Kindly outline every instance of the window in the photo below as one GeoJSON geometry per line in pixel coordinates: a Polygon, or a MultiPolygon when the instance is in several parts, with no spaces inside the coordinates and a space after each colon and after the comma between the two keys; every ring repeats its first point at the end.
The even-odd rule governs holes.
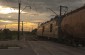
{"type": "Polygon", "coordinates": [[[45,28],[45,27],[43,25],[42,30],[43,33],[45,28]]]}
{"type": "Polygon", "coordinates": [[[53,26],[53,24],[50,24],[50,32],[52,32],[53,26]]]}

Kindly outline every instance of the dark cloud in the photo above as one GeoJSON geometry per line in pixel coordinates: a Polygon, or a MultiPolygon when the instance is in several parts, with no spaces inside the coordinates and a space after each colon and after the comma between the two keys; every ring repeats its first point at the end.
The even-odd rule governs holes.
{"type": "MultiPolygon", "coordinates": [[[[31,6],[32,10],[31,11],[35,11],[36,13],[39,13],[39,14],[46,14],[46,15],[42,15],[42,16],[30,16],[30,15],[29,16],[30,16],[30,18],[28,17],[28,15],[25,15],[25,14],[23,16],[21,16],[21,20],[24,20],[24,21],[27,20],[26,18],[29,18],[30,21],[32,20],[33,21],[33,20],[39,20],[40,18],[41,20],[45,20],[45,18],[48,18],[47,21],[50,17],[49,17],[50,15],[54,15],[54,13],[47,9],[47,8],[50,8],[55,11],[57,13],[59,14],[59,7],[60,5],[64,5],[69,7],[69,11],[76,9],[84,5],[85,2],[85,0],[21,0],[21,2],[22,4],[21,4],[21,9],[23,9],[26,5],[31,6]],[[46,17],[47,15],[48,17],[46,17]],[[49,16],[48,16],[49,15],[49,16]]],[[[9,6],[9,7],[13,7],[14,8],[15,7],[15,9],[18,9],[18,0],[0,0],[0,3],[1,5],[9,6]]],[[[25,11],[29,13],[30,11],[29,7],[24,10],[25,11]]],[[[17,18],[17,16],[16,15],[13,16],[13,18],[17,18]]],[[[34,13],[33,13],[34,14],[34,13]]],[[[10,14],[11,15],[11,14],[10,14]]]]}
{"type": "MultiPolygon", "coordinates": [[[[32,7],[32,9],[38,12],[46,12],[47,11],[46,8],[51,8],[55,11],[59,11],[59,6],[62,5],[68,6],[70,9],[70,10],[75,9],[83,5],[82,1],[84,0],[21,0],[22,6],[21,10],[22,8],[23,10],[24,6],[28,5],[32,7]]],[[[0,0],[2,4],[3,1],[3,5],[14,7],[18,7],[18,0],[0,0]],[[4,5],[4,3],[5,3],[5,4],[4,5]],[[7,3],[8,3],[8,4],[7,5],[7,3]]],[[[29,9],[26,9],[27,12],[29,9]]]]}

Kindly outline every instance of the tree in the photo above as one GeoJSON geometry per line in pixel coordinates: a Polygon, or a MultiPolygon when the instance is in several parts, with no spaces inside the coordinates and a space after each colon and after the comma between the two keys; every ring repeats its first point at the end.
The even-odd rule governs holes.
{"type": "Polygon", "coordinates": [[[34,31],[33,29],[31,33],[33,34],[36,34],[37,30],[38,29],[34,29],[34,31]]]}

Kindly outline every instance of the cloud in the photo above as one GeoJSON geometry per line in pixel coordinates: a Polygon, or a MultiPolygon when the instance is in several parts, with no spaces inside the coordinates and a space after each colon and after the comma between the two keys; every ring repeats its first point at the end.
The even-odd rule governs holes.
{"type": "MultiPolygon", "coordinates": [[[[83,5],[85,1],[84,0],[50,0],[49,2],[48,0],[29,0],[27,1],[27,0],[21,0],[22,1],[22,4],[21,4],[21,9],[23,9],[27,5],[32,7],[32,11],[37,11],[38,13],[44,13],[44,12],[47,12],[47,9],[46,8],[50,8],[53,9],[55,12],[59,12],[59,7],[60,5],[65,5],[68,6],[70,10],[73,10],[84,5],[83,5]]],[[[5,6],[7,5],[7,6],[10,6],[10,7],[17,7],[15,9],[18,9],[18,0],[3,0],[3,3],[6,3],[5,6]]],[[[25,9],[25,11],[29,12],[31,10],[29,8],[25,9]]],[[[4,5],[4,4],[3,4],[4,5]]]]}
{"type": "MultiPolygon", "coordinates": [[[[28,22],[44,22],[48,20],[50,20],[50,18],[54,17],[51,15],[56,15],[51,11],[46,8],[50,8],[51,9],[59,15],[59,9],[60,7],[58,6],[62,5],[70,7],[69,8],[68,12],[72,10],[74,10],[84,5],[85,4],[85,0],[21,0],[21,10],[24,10],[22,9],[26,7],[24,6],[31,6],[32,9],[29,8],[31,7],[28,7],[23,11],[27,13],[21,13],[21,21],[28,22]]],[[[18,0],[0,0],[0,6],[1,6],[5,7],[6,8],[2,10],[6,12],[4,12],[5,13],[5,14],[1,14],[2,13],[3,13],[2,11],[1,13],[0,11],[0,15],[1,19],[1,20],[5,20],[5,19],[10,21],[17,22],[18,16],[18,0]],[[7,12],[9,10],[10,10],[10,6],[12,9],[12,13],[11,11],[7,12]],[[4,10],[8,9],[7,11],[6,11],[4,10]],[[16,11],[14,11],[15,8],[16,11]],[[9,8],[7,8],[8,6],[9,8]]],[[[7,24],[5,23],[0,23],[3,24],[7,24]]],[[[1,10],[1,7],[0,8],[1,10]]]]}

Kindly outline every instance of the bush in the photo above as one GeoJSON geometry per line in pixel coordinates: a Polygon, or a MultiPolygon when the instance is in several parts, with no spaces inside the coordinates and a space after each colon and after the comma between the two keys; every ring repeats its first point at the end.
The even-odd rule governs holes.
{"type": "Polygon", "coordinates": [[[5,29],[1,31],[0,32],[0,40],[5,40],[12,39],[12,34],[10,30],[9,29],[5,29]]]}

